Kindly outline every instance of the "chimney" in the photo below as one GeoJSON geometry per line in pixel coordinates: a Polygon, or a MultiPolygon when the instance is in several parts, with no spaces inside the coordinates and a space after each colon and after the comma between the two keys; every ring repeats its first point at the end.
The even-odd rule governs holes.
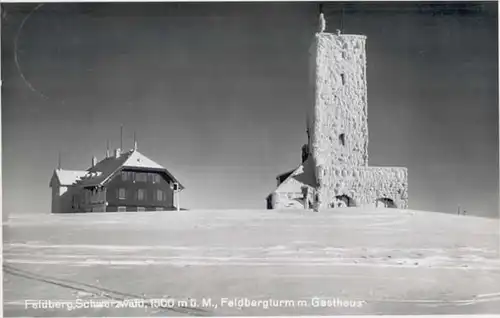
{"type": "Polygon", "coordinates": [[[121,150],[122,149],[118,148],[116,149],[115,150],[115,158],[119,158],[121,154],[121,150]]]}
{"type": "Polygon", "coordinates": [[[110,157],[109,144],[109,140],[105,141],[107,142],[106,147],[106,159],[110,157]]]}
{"type": "Polygon", "coordinates": [[[134,144],[133,151],[136,151],[137,149],[137,142],[136,133],[134,130],[134,144]]]}
{"type": "Polygon", "coordinates": [[[97,160],[96,156],[93,156],[92,159],[92,167],[96,166],[97,162],[97,160]]]}
{"type": "Polygon", "coordinates": [[[308,145],[306,143],[304,146],[303,144],[302,151],[302,163],[303,163],[308,159],[309,153],[308,145]]]}

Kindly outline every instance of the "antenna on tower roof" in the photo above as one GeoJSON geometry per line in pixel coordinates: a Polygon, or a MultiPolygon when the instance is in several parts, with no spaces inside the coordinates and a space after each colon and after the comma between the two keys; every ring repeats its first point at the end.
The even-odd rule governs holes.
{"type": "Polygon", "coordinates": [[[58,154],[58,170],[61,170],[61,151],[59,151],[58,154]]]}
{"type": "Polygon", "coordinates": [[[344,7],[342,6],[340,10],[341,10],[340,15],[340,30],[337,30],[337,32],[339,35],[341,31],[342,32],[344,28],[344,7]]]}
{"type": "Polygon", "coordinates": [[[325,31],[326,29],[326,22],[323,11],[323,5],[321,2],[319,5],[319,30],[317,30],[321,33],[325,31]]]}
{"type": "Polygon", "coordinates": [[[109,139],[107,139],[106,142],[106,158],[109,158],[110,156],[109,141],[109,139]]]}

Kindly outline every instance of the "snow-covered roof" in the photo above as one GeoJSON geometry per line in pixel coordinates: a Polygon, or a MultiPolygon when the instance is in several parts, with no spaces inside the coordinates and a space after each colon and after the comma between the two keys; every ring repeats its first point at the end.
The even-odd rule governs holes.
{"type": "Polygon", "coordinates": [[[123,164],[124,167],[145,168],[154,169],[165,169],[165,168],[152,160],[143,155],[136,150],[131,152],[129,157],[128,158],[123,164]]]}
{"type": "Polygon", "coordinates": [[[67,186],[75,184],[81,177],[85,176],[88,172],[89,171],[75,170],[71,170],[55,169],[53,178],[55,177],[60,185],[63,186],[67,186]]]}
{"type": "Polygon", "coordinates": [[[180,189],[185,189],[176,178],[165,168],[159,164],[148,158],[136,150],[130,150],[130,151],[123,153],[118,157],[113,156],[103,159],[94,166],[87,170],[87,173],[91,176],[82,178],[77,184],[83,186],[87,186],[102,185],[112,177],[116,173],[124,168],[137,168],[159,170],[165,173],[175,182],[179,184],[180,189]]]}
{"type": "Polygon", "coordinates": [[[308,185],[314,187],[316,186],[315,174],[313,164],[311,156],[303,163],[290,173],[286,179],[271,193],[266,197],[268,198],[272,193],[281,192],[291,192],[300,191],[300,186],[304,185],[308,185]]]}
{"type": "Polygon", "coordinates": [[[184,189],[184,186],[165,168],[159,164],[148,158],[136,150],[130,150],[117,157],[113,156],[103,159],[94,166],[85,171],[77,170],[68,170],[56,169],[50,183],[52,187],[54,179],[58,181],[59,185],[68,186],[68,185],[91,186],[102,185],[118,172],[125,168],[136,168],[149,169],[163,172],[169,176],[173,181],[178,183],[180,189],[184,189]]]}
{"type": "Polygon", "coordinates": [[[294,169],[281,174],[277,175],[276,179],[281,179],[286,180],[291,174],[297,170],[297,168],[294,169]]]}

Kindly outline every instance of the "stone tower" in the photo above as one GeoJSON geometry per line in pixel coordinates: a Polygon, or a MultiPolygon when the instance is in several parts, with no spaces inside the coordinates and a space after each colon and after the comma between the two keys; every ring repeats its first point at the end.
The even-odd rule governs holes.
{"type": "Polygon", "coordinates": [[[312,98],[308,124],[311,135],[309,147],[312,156],[317,187],[316,203],[318,208],[344,206],[354,206],[381,205],[387,207],[407,208],[407,169],[398,167],[368,167],[368,128],[366,62],[366,36],[337,34],[318,32],[315,36],[310,52],[311,88],[312,98]]]}
{"type": "Polygon", "coordinates": [[[359,35],[336,35],[328,33],[317,33],[311,51],[311,65],[314,100],[310,103],[314,106],[311,118],[312,140],[310,147],[321,164],[333,165],[368,166],[368,136],[367,103],[366,64],[365,43],[367,37],[359,35]]]}
{"type": "Polygon", "coordinates": [[[302,163],[298,168],[285,174],[286,178],[279,182],[278,188],[268,197],[268,206],[275,208],[295,208],[299,202],[307,207],[309,200],[300,193],[301,189],[307,188],[307,193],[314,193],[313,204],[318,209],[346,206],[372,206],[393,207],[405,209],[408,205],[407,180],[407,169],[402,167],[368,167],[368,126],[366,60],[366,36],[362,35],[333,34],[324,32],[325,20],[320,17],[320,27],[314,38],[310,51],[310,101],[307,116],[308,145],[303,148],[302,163]]]}

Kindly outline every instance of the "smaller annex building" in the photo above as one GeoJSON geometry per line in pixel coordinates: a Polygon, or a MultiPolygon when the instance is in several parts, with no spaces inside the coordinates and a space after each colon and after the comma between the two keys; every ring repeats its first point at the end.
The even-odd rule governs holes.
{"type": "Polygon", "coordinates": [[[302,146],[302,163],[294,169],[285,173],[281,174],[276,177],[277,183],[277,188],[266,197],[266,203],[267,209],[296,209],[313,208],[315,200],[313,190],[317,185],[314,173],[314,164],[312,159],[309,155],[307,145],[302,146]]]}
{"type": "Polygon", "coordinates": [[[159,211],[179,209],[179,194],[184,188],[180,183],[167,169],[143,155],[135,148],[124,153],[119,149],[115,150],[113,155],[106,154],[106,158],[97,163],[96,157],[92,157],[92,166],[86,171],[57,169],[53,172],[49,185],[52,189],[52,213],[93,212],[159,211]]]}

